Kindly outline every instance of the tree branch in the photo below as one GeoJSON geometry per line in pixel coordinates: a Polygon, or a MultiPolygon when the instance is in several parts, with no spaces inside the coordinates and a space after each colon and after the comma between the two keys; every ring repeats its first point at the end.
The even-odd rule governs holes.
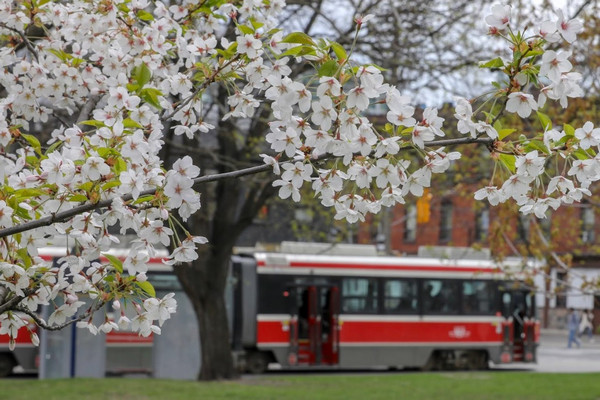
{"type": "MultiPolygon", "coordinates": [[[[133,199],[132,194],[122,196],[118,196],[95,203],[84,204],[70,209],[52,214],[33,221],[27,222],[11,227],[0,229],[0,238],[46,226],[67,221],[74,216],[104,208],[109,207],[115,199],[119,198],[125,202],[133,199]]],[[[263,164],[234,171],[202,176],[194,179],[194,187],[203,183],[213,182],[228,179],[234,179],[271,170],[272,166],[267,164],[263,164]]],[[[439,140],[425,143],[429,146],[448,146],[468,144],[482,144],[488,146],[493,144],[494,140],[489,138],[478,138],[465,137],[461,138],[439,140]]],[[[144,191],[140,192],[139,196],[155,195],[159,189],[149,189],[144,191]]],[[[326,153],[315,161],[323,161],[333,157],[326,153]]]]}
{"type": "MultiPolygon", "coordinates": [[[[33,289],[26,289],[22,292],[24,292],[24,296],[19,296],[17,295],[11,298],[7,302],[0,305],[0,314],[4,313],[6,311],[14,309],[18,304],[19,302],[28,296],[32,293],[33,293],[33,289]]],[[[5,294],[8,295],[8,293],[5,294]]]]}
{"type": "Polygon", "coordinates": [[[16,305],[13,309],[14,311],[21,312],[31,317],[40,328],[51,331],[57,331],[62,329],[74,323],[76,323],[90,317],[94,313],[104,306],[107,303],[101,301],[92,307],[91,307],[84,313],[80,315],[75,318],[69,320],[62,324],[56,325],[49,325],[41,318],[35,313],[25,307],[19,306],[16,305]]]}

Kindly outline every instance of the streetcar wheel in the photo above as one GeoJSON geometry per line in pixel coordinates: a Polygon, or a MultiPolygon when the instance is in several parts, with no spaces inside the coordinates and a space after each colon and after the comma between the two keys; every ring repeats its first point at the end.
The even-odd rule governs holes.
{"type": "Polygon", "coordinates": [[[440,355],[437,351],[433,351],[435,352],[432,352],[426,364],[420,368],[424,371],[434,371],[441,370],[442,362],[440,355]]]}
{"type": "Polygon", "coordinates": [[[267,369],[269,360],[266,354],[259,352],[252,352],[247,355],[246,360],[246,372],[253,374],[259,374],[264,373],[267,369]]]}
{"type": "Polygon", "coordinates": [[[0,354],[0,377],[5,377],[11,374],[13,369],[16,365],[16,362],[13,355],[11,354],[0,354]]]}
{"type": "Polygon", "coordinates": [[[484,370],[489,368],[487,354],[485,351],[473,351],[468,354],[467,363],[467,368],[471,370],[484,370]]]}

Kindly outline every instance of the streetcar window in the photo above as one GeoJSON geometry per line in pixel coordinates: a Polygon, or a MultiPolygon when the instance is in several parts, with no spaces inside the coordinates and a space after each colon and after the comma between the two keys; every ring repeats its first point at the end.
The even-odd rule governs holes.
{"type": "Polygon", "coordinates": [[[464,314],[492,314],[496,311],[494,309],[495,287],[495,282],[479,280],[475,280],[473,281],[466,281],[462,282],[462,309],[464,314]]]}
{"type": "Polygon", "coordinates": [[[284,292],[290,287],[290,278],[285,276],[275,275],[259,275],[258,280],[258,313],[269,314],[285,314],[289,312],[289,302],[284,299],[284,292]]]}
{"type": "Polygon", "coordinates": [[[458,286],[459,282],[450,280],[423,280],[423,312],[426,314],[459,314],[459,291],[458,286]]]}
{"type": "Polygon", "coordinates": [[[396,313],[401,314],[405,313],[412,314],[418,312],[417,295],[417,282],[414,280],[392,279],[385,281],[383,305],[385,313],[396,313]]]}
{"type": "Polygon", "coordinates": [[[378,297],[377,282],[376,278],[344,278],[342,282],[342,312],[349,313],[376,313],[378,308],[377,299],[378,297]]]}
{"type": "Polygon", "coordinates": [[[511,314],[511,301],[512,297],[510,293],[505,291],[502,295],[502,303],[503,307],[502,309],[502,313],[505,318],[508,318],[511,314]]]}

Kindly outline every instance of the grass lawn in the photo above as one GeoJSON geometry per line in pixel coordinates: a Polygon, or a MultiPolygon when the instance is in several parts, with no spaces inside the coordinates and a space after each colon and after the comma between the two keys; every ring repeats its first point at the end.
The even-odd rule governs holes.
{"type": "Polygon", "coordinates": [[[318,400],[322,399],[365,400],[391,399],[414,400],[442,399],[461,400],[498,400],[507,399],[530,400],[600,400],[600,374],[552,374],[509,372],[480,372],[476,373],[445,373],[417,374],[413,373],[352,375],[336,374],[302,376],[270,375],[246,378],[231,382],[199,382],[119,378],[58,380],[10,379],[0,380],[0,399],[13,400],[161,400],[182,399],[229,399],[292,400],[301,399],[318,400]]]}

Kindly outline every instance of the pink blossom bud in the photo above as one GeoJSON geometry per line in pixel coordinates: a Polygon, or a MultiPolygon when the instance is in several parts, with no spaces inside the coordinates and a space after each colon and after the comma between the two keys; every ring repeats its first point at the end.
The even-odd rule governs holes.
{"type": "Polygon", "coordinates": [[[78,297],[75,295],[70,293],[66,296],[65,301],[68,304],[72,304],[78,300],[78,297]]]}
{"type": "Polygon", "coordinates": [[[39,347],[40,342],[39,338],[37,334],[33,332],[30,332],[30,338],[33,345],[37,347],[38,345],[39,347]]]}

